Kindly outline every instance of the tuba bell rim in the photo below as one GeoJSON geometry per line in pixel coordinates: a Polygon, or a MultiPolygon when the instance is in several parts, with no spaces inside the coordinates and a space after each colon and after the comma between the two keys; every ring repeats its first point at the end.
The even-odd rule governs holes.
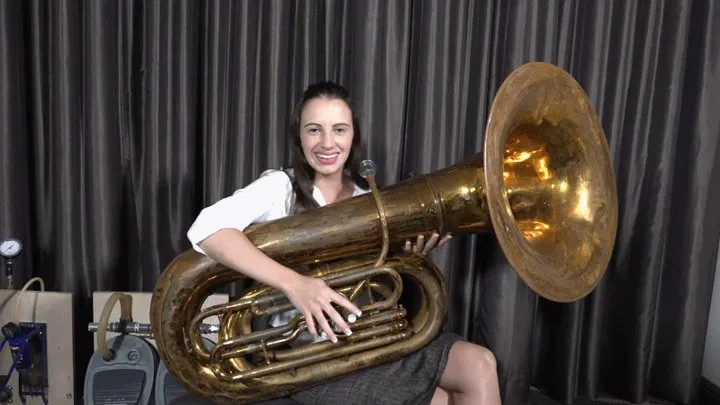
{"type": "Polygon", "coordinates": [[[543,62],[531,62],[522,65],[509,74],[499,88],[490,109],[486,126],[484,151],[486,194],[489,215],[499,244],[508,262],[528,287],[543,298],[556,302],[564,303],[577,301],[589,295],[602,280],[612,256],[618,223],[618,211],[617,190],[610,152],[606,136],[596,112],[585,91],[571,75],[558,66],[543,62]],[[568,89],[574,99],[572,105],[580,110],[588,127],[577,133],[578,141],[585,147],[593,147],[593,158],[588,160],[594,174],[598,188],[605,191],[602,200],[603,209],[596,211],[591,237],[598,241],[589,261],[581,265],[569,260],[560,264],[535,250],[534,246],[527,241],[516,224],[506,188],[504,177],[505,144],[508,138],[509,124],[508,119],[533,89],[540,88],[542,92],[554,92],[559,86],[568,89]]]}

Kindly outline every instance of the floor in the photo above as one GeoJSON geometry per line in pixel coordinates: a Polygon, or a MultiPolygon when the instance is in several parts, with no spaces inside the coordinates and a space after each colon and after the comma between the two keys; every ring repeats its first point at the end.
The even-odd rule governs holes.
{"type": "MultiPolygon", "coordinates": [[[[648,401],[638,404],[633,404],[629,402],[610,398],[597,400],[579,399],[575,400],[572,404],[565,404],[547,397],[540,392],[536,388],[531,388],[526,405],[676,405],[668,401],[652,398],[648,401]]],[[[697,397],[691,405],[720,405],[720,388],[705,378],[701,376],[697,394],[697,397]]]]}
{"type": "MultiPolygon", "coordinates": [[[[629,402],[620,400],[604,399],[599,400],[577,399],[571,404],[565,404],[549,398],[532,388],[528,396],[528,400],[524,405],[673,405],[672,403],[660,400],[646,402],[638,404],[633,404],[629,402]]],[[[289,399],[278,399],[274,400],[262,402],[261,405],[298,405],[299,403],[289,399]]],[[[208,402],[196,400],[198,399],[189,400],[186,398],[177,398],[176,401],[169,402],[174,405],[187,404],[199,405],[204,404],[211,404],[208,402]]],[[[720,402],[713,398],[702,398],[696,405],[720,405],[720,402]]]]}
{"type": "MultiPolygon", "coordinates": [[[[568,405],[549,398],[535,390],[530,390],[529,397],[525,405],[568,405]]],[[[596,400],[578,399],[573,402],[573,405],[630,405],[631,403],[625,401],[608,399],[596,400]]],[[[649,402],[645,402],[641,404],[631,404],[634,405],[672,405],[670,402],[660,401],[655,402],[651,401],[649,402]]]]}

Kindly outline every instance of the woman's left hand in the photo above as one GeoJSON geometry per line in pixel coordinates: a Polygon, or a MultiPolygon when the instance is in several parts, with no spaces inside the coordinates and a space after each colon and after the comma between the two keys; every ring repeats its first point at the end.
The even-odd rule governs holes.
{"type": "Polygon", "coordinates": [[[449,234],[447,234],[440,240],[438,233],[433,233],[430,238],[426,242],[424,235],[419,235],[415,244],[414,247],[409,239],[405,242],[404,250],[409,253],[411,252],[425,256],[430,250],[436,247],[440,246],[444,244],[450,240],[452,236],[449,234]]]}

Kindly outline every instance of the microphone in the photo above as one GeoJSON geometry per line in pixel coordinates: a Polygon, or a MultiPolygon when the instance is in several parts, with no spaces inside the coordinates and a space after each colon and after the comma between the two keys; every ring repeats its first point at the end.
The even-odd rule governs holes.
{"type": "Polygon", "coordinates": [[[376,164],[371,160],[363,160],[359,165],[359,173],[362,177],[366,179],[371,176],[373,176],[376,174],[377,170],[376,164]]]}

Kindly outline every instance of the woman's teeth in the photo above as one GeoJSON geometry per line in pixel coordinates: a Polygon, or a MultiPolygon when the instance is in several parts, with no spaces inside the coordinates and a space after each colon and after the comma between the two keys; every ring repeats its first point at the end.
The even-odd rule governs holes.
{"type": "Polygon", "coordinates": [[[331,165],[335,163],[338,155],[338,153],[334,153],[336,154],[316,154],[317,157],[320,163],[327,165],[331,165]]]}

